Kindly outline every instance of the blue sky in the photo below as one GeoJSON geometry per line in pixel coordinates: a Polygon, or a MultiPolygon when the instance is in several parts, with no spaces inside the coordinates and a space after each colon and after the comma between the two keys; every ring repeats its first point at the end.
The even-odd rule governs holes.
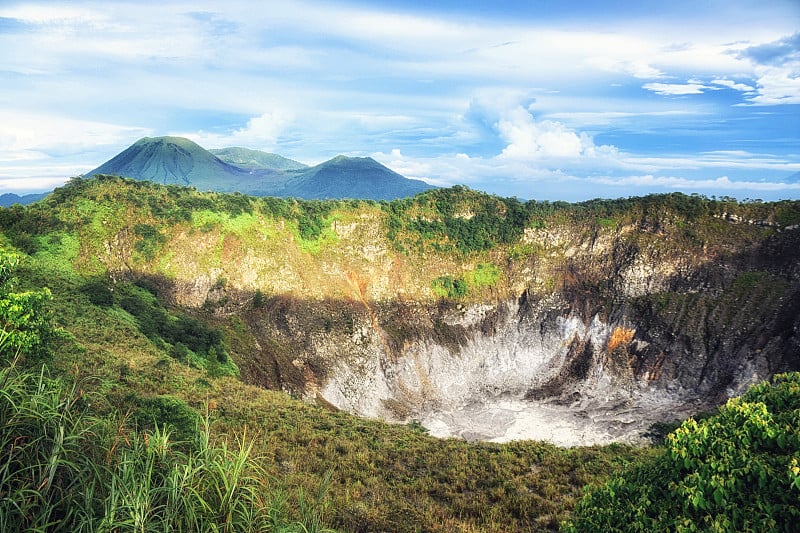
{"type": "Polygon", "coordinates": [[[372,157],[404,175],[444,186],[459,184],[505,196],[569,201],[675,191],[766,200],[800,197],[800,3],[795,0],[745,1],[511,1],[477,2],[347,1],[67,1],[19,2],[0,0],[0,193],[47,191],[107,160],[143,136],[183,135],[208,148],[241,146],[273,152],[314,165],[338,154],[372,157]]]}

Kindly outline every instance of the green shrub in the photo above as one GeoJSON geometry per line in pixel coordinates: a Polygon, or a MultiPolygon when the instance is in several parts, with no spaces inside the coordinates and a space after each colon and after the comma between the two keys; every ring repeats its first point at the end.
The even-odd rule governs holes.
{"type": "Polygon", "coordinates": [[[435,279],[432,283],[432,288],[435,294],[439,296],[454,299],[459,299],[465,297],[468,291],[468,285],[466,281],[460,278],[454,278],[448,275],[446,275],[435,279]]]}
{"type": "Polygon", "coordinates": [[[19,257],[0,251],[0,363],[5,363],[20,356],[30,363],[50,356],[48,341],[52,338],[54,331],[50,321],[50,315],[47,305],[51,298],[51,292],[46,288],[34,291],[14,292],[14,273],[19,263],[19,257]]]}
{"type": "Polygon", "coordinates": [[[616,229],[618,224],[616,220],[612,218],[599,218],[597,221],[598,225],[602,227],[612,229],[616,229]]]}
{"type": "Polygon", "coordinates": [[[497,284],[502,274],[500,268],[493,264],[489,263],[481,263],[476,266],[475,270],[468,273],[467,278],[468,282],[476,287],[491,287],[497,284]]]}
{"type": "Polygon", "coordinates": [[[141,332],[156,344],[163,342],[173,346],[169,353],[177,359],[185,362],[191,353],[202,359],[209,357],[222,364],[228,363],[228,353],[220,329],[209,327],[196,318],[180,314],[176,315],[165,309],[153,294],[135,286],[122,286],[120,291],[125,293],[120,300],[120,306],[135,318],[141,332]]]}
{"type": "Polygon", "coordinates": [[[134,226],[134,233],[141,238],[134,246],[135,250],[141,254],[143,258],[149,261],[153,259],[158,248],[166,242],[167,238],[153,225],[139,223],[134,226]]]}
{"type": "Polygon", "coordinates": [[[200,422],[200,417],[196,410],[189,407],[184,401],[169,395],[164,395],[149,398],[137,397],[133,402],[136,407],[132,414],[132,422],[141,430],[152,430],[156,428],[168,428],[169,432],[179,441],[185,443],[195,443],[200,422]]]}
{"type": "Polygon", "coordinates": [[[263,291],[261,289],[257,289],[254,293],[251,305],[253,309],[258,309],[262,308],[265,304],[265,299],[263,291]]]}

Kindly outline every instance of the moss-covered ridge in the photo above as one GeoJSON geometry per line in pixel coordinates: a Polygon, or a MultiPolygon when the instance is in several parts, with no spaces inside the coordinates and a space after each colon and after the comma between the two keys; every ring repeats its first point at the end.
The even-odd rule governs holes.
{"type": "Polygon", "coordinates": [[[14,242],[33,252],[56,233],[77,237],[74,265],[83,272],[108,275],[152,274],[179,282],[190,281],[196,289],[180,303],[198,307],[226,286],[242,293],[289,294],[306,298],[364,298],[384,301],[401,295],[418,300],[433,300],[443,295],[475,301],[506,295],[516,296],[530,288],[545,291],[564,284],[605,286],[621,283],[637,260],[666,268],[681,263],[690,268],[749,251],[800,222],[798,201],[744,204],[675,194],[574,204],[528,201],[490,196],[461,187],[426,192],[414,198],[380,203],[365,201],[306,201],[213,193],[104,176],[93,180],[74,179],[42,202],[25,210],[5,211],[5,226],[14,242]]]}

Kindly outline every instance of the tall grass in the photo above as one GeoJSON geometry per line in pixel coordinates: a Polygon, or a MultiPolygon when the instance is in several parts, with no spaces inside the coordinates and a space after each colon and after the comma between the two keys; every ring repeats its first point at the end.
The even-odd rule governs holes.
{"type": "Polygon", "coordinates": [[[253,455],[253,444],[244,435],[233,443],[212,440],[206,417],[193,442],[173,441],[167,428],[156,428],[148,432],[137,432],[120,413],[101,419],[90,414],[90,401],[78,385],[69,386],[60,380],[50,378],[43,367],[39,373],[11,366],[0,370],[0,531],[139,532],[325,532],[322,522],[330,475],[316,494],[297,493],[297,509],[289,508],[285,490],[271,488],[280,483],[268,476],[260,458],[253,455]]]}

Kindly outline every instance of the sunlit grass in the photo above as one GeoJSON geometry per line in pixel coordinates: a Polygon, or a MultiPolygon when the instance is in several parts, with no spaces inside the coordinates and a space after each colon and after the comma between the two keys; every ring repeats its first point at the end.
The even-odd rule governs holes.
{"type": "Polygon", "coordinates": [[[297,491],[290,509],[285,491],[271,478],[245,430],[235,439],[211,435],[207,420],[198,427],[191,441],[174,441],[170,430],[157,424],[147,431],[133,427],[119,411],[100,418],[93,415],[89,407],[95,397],[82,389],[83,383],[69,384],[48,376],[45,367],[37,373],[12,366],[0,370],[0,449],[6,457],[0,469],[0,531],[133,531],[142,532],[209,531],[243,532],[250,531],[323,531],[329,475],[321,480],[314,492],[297,491]]]}

